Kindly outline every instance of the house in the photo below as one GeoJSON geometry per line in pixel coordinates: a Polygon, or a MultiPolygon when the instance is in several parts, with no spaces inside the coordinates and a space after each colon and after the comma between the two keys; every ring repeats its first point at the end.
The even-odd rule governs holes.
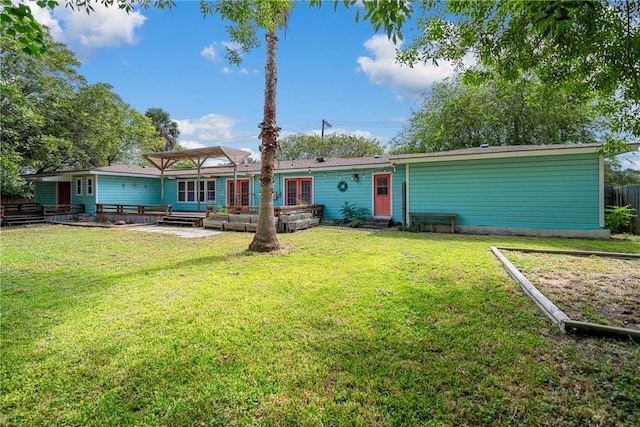
{"type": "MultiPolygon", "coordinates": [[[[434,153],[377,156],[364,158],[336,158],[277,161],[274,182],[274,206],[279,207],[309,204],[324,205],[324,219],[339,219],[341,208],[345,202],[368,209],[372,217],[407,225],[424,220],[431,222],[434,230],[443,231],[453,228],[458,233],[596,237],[605,239],[610,234],[604,227],[603,161],[597,145],[504,146],[476,148],[434,153]],[[428,214],[451,214],[439,219],[428,214]],[[455,227],[448,225],[455,217],[455,227]]],[[[147,158],[157,167],[145,167],[118,165],[81,170],[28,176],[35,184],[35,201],[44,206],[83,205],[85,214],[96,215],[107,205],[130,205],[139,207],[142,217],[147,206],[149,210],[162,210],[170,205],[173,212],[205,212],[207,206],[224,205],[254,207],[259,204],[260,184],[260,164],[244,163],[250,153],[221,147],[212,147],[207,149],[185,150],[174,157],[169,153],[154,153],[147,158]],[[197,168],[171,169],[170,165],[185,159],[193,160],[197,168]],[[226,156],[227,165],[207,166],[207,159],[226,156]]]]}

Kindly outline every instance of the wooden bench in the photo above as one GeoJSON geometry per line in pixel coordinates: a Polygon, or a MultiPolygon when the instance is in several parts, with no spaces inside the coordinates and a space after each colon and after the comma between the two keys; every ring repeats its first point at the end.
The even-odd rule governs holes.
{"type": "Polygon", "coordinates": [[[435,230],[435,224],[442,224],[438,222],[429,222],[429,218],[448,218],[450,221],[450,227],[451,233],[455,233],[455,222],[456,214],[450,213],[421,212],[409,212],[409,226],[415,224],[415,218],[423,218],[427,220],[424,222],[420,222],[420,224],[431,224],[433,227],[434,232],[435,230]]]}

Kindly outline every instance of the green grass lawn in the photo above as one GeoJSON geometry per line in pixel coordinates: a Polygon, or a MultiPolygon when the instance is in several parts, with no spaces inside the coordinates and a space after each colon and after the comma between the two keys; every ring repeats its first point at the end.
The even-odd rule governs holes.
{"type": "Polygon", "coordinates": [[[349,425],[638,425],[640,421],[640,347],[637,343],[563,335],[538,311],[489,250],[491,245],[640,252],[640,242],[474,236],[377,232],[322,227],[278,237],[284,249],[275,255],[246,253],[252,234],[230,232],[195,240],[129,230],[51,226],[3,230],[0,234],[2,248],[1,401],[0,424],[26,426],[80,425],[84,426],[349,425]]]}

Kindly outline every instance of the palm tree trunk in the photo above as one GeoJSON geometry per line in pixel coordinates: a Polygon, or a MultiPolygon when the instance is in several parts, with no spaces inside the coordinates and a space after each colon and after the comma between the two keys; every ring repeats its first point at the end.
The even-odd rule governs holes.
{"type": "Polygon", "coordinates": [[[276,96],[277,78],[276,55],[278,39],[275,31],[269,31],[266,35],[267,56],[265,70],[265,96],[263,121],[260,125],[261,130],[260,137],[262,141],[261,149],[261,174],[260,178],[261,186],[259,217],[257,228],[254,238],[249,247],[249,251],[262,252],[271,252],[281,248],[277,239],[277,232],[274,220],[273,190],[274,184],[275,156],[278,144],[277,140],[280,129],[276,124],[276,96]]]}

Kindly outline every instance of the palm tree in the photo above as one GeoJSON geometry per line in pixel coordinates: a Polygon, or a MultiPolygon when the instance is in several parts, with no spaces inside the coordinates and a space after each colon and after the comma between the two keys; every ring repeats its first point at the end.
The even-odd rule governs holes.
{"type": "Polygon", "coordinates": [[[233,64],[241,64],[243,54],[261,45],[255,33],[260,29],[266,30],[265,38],[267,55],[265,70],[265,92],[263,121],[259,124],[261,143],[260,204],[258,226],[253,240],[248,249],[257,252],[271,252],[280,249],[274,218],[274,208],[272,195],[274,186],[275,155],[278,148],[278,137],[280,129],[276,124],[276,95],[277,79],[276,56],[278,41],[276,30],[286,28],[290,11],[294,6],[294,1],[288,0],[221,0],[214,2],[201,1],[201,10],[205,15],[217,13],[234,25],[228,30],[232,40],[240,47],[236,51],[227,47],[227,59],[233,64]]]}
{"type": "Polygon", "coordinates": [[[169,113],[160,108],[149,108],[144,115],[149,118],[154,126],[159,137],[163,139],[165,143],[163,151],[170,151],[174,150],[177,144],[177,138],[180,133],[177,122],[172,120],[171,119],[169,113]]]}
{"type": "Polygon", "coordinates": [[[249,246],[249,250],[259,252],[271,252],[280,248],[277,238],[277,232],[274,219],[274,211],[273,198],[275,158],[278,145],[277,139],[280,129],[276,124],[276,90],[277,78],[276,55],[278,40],[275,30],[267,31],[266,38],[267,57],[265,71],[265,93],[263,122],[259,126],[261,130],[260,137],[262,141],[261,148],[261,174],[260,178],[261,188],[258,224],[253,240],[249,246]]]}

